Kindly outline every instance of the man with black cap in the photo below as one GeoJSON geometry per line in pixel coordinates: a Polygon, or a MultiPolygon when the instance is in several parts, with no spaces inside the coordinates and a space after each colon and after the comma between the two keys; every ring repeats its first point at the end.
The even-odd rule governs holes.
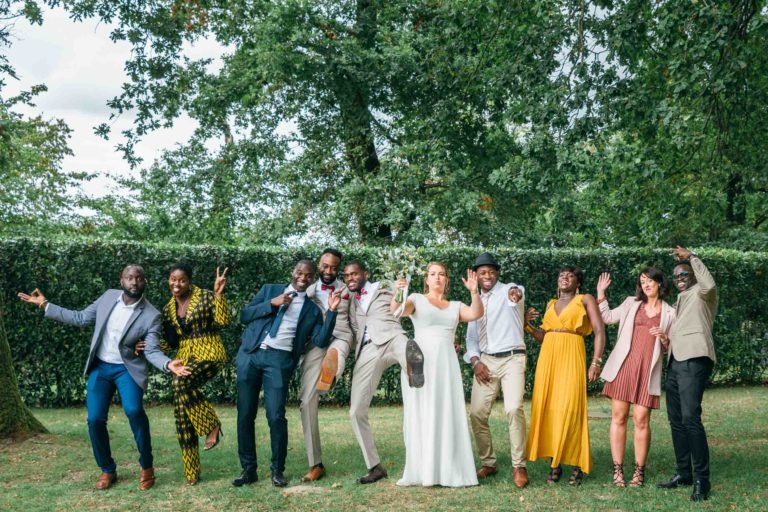
{"type": "Polygon", "coordinates": [[[508,419],[514,482],[519,489],[528,485],[525,454],[526,438],[526,426],[523,405],[525,382],[526,355],[523,332],[524,324],[524,287],[514,283],[503,284],[498,281],[500,266],[490,253],[482,253],[476,260],[472,268],[477,273],[485,313],[481,318],[469,323],[466,339],[465,361],[473,367],[474,375],[470,407],[470,419],[482,466],[477,473],[479,480],[497,473],[495,452],[493,448],[489,424],[491,409],[499,394],[503,391],[505,412],[508,419]]]}

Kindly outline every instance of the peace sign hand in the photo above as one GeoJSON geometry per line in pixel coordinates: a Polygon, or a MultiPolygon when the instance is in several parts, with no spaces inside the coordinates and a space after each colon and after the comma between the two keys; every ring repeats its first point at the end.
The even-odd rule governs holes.
{"type": "Polygon", "coordinates": [[[216,273],[216,278],[213,289],[216,298],[221,298],[226,282],[226,274],[228,270],[228,267],[225,267],[224,271],[220,274],[220,267],[217,266],[216,273]]]}

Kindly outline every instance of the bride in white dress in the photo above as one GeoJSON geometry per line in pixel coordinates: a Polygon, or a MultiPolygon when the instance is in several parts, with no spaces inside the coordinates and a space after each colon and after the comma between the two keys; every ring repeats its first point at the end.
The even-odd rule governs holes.
{"type": "MultiPolygon", "coordinates": [[[[391,307],[393,313],[402,307],[402,316],[410,316],[415,330],[415,339],[423,353],[424,387],[414,389],[408,385],[406,374],[402,373],[402,387],[404,410],[404,434],[406,457],[404,472],[397,484],[405,486],[434,486],[457,487],[478,485],[467,419],[463,385],[458,359],[454,347],[455,332],[459,322],[468,322],[483,316],[483,306],[479,296],[477,278],[474,271],[468,269],[466,279],[462,279],[472,298],[472,304],[468,306],[458,301],[448,301],[445,296],[449,280],[446,267],[440,263],[433,262],[428,265],[425,284],[426,294],[411,294],[406,300],[404,306],[392,300],[391,307]]],[[[404,278],[397,282],[397,288],[404,288],[408,285],[404,278]]]]}

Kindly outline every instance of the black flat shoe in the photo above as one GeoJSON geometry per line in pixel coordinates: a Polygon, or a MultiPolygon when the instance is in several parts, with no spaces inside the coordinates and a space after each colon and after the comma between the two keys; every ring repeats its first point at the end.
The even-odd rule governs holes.
{"type": "Polygon", "coordinates": [[[423,370],[424,356],[419,346],[413,339],[409,339],[406,345],[406,370],[410,387],[415,388],[421,388],[424,384],[424,377],[423,370]]]}
{"type": "Polygon", "coordinates": [[[239,476],[232,481],[232,485],[238,487],[256,482],[258,481],[258,477],[256,471],[250,472],[244,470],[239,476]]]}
{"type": "Polygon", "coordinates": [[[673,475],[669,481],[657,484],[657,488],[664,489],[673,489],[679,486],[689,486],[693,483],[691,478],[685,478],[680,475],[676,473],[677,474],[673,475]]]}
{"type": "Polygon", "coordinates": [[[690,499],[693,501],[703,501],[708,499],[709,492],[711,487],[708,480],[696,480],[693,484],[693,491],[690,499]]]}
{"type": "Polygon", "coordinates": [[[377,465],[370,469],[368,473],[364,476],[359,478],[358,482],[362,484],[370,484],[375,482],[388,476],[386,471],[381,464],[377,464],[377,465]]]}
{"type": "Polygon", "coordinates": [[[284,476],[282,472],[274,471],[271,477],[272,485],[276,487],[285,487],[288,483],[284,476]]]}

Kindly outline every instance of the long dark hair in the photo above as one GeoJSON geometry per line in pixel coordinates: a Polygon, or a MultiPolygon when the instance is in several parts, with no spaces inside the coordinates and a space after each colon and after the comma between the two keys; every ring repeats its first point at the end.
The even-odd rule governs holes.
{"type": "Polygon", "coordinates": [[[647,302],[648,298],[642,289],[641,282],[641,278],[643,275],[655,281],[659,284],[659,298],[664,299],[669,295],[670,287],[669,283],[662,271],[653,267],[645,267],[638,275],[636,283],[636,299],[645,303],[647,302]]]}

